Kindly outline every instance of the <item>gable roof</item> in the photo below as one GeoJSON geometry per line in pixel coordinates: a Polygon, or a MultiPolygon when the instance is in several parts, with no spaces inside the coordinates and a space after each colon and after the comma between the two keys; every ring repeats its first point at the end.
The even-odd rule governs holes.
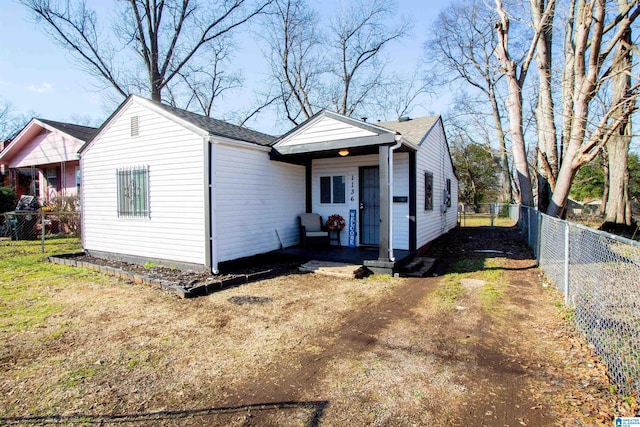
{"type": "Polygon", "coordinates": [[[61,122],[39,118],[35,119],[52,127],[77,139],[82,141],[86,141],[90,139],[96,132],[97,128],[93,127],[78,125],[70,123],[61,122]]]}
{"type": "MultiPolygon", "coordinates": [[[[41,132],[45,130],[50,132],[62,134],[76,146],[80,146],[90,139],[97,132],[96,128],[51,120],[36,118],[32,118],[15,136],[11,141],[5,143],[5,147],[0,153],[0,162],[7,164],[21,152],[21,150],[41,132]]],[[[75,159],[75,148],[73,151],[75,159]]],[[[66,159],[65,161],[72,159],[66,159]]]]}
{"type": "Polygon", "coordinates": [[[119,113],[126,106],[134,102],[149,108],[161,115],[201,135],[219,136],[262,146],[269,146],[276,137],[247,128],[195,113],[135,95],[130,94],[107,119],[93,136],[80,148],[79,153],[85,151],[92,142],[109,124],[119,113]]]}
{"type": "Polygon", "coordinates": [[[420,145],[425,137],[430,131],[440,117],[438,114],[433,116],[428,116],[415,118],[402,121],[392,121],[377,123],[381,127],[386,128],[397,132],[416,145],[420,145]]]}
{"type": "Polygon", "coordinates": [[[274,146],[280,144],[285,140],[291,138],[294,134],[298,134],[304,132],[304,130],[310,127],[315,123],[325,118],[330,118],[344,123],[376,134],[389,133],[390,129],[384,128],[334,112],[324,109],[319,111],[312,116],[290,130],[273,141],[271,145],[274,146]]]}
{"type": "Polygon", "coordinates": [[[136,97],[137,99],[141,99],[148,103],[152,103],[163,110],[172,115],[180,118],[192,124],[197,127],[206,131],[210,134],[234,139],[254,143],[260,145],[267,146],[271,144],[277,137],[266,134],[244,127],[240,126],[192,112],[167,105],[156,101],[150,100],[144,98],[136,97]]]}

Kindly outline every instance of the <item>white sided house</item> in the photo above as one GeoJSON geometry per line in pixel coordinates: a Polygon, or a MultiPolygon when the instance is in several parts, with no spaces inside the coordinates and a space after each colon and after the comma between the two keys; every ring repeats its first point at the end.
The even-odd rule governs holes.
{"type": "Polygon", "coordinates": [[[218,270],[220,263],[297,245],[299,241],[298,217],[305,212],[319,213],[325,221],[329,215],[340,214],[351,225],[340,232],[342,246],[376,247],[377,257],[364,263],[375,272],[392,272],[396,266],[396,253],[412,254],[455,226],[458,186],[440,117],[428,117],[373,125],[323,110],[279,139],[268,135],[130,95],[80,151],[83,180],[83,248],[92,255],[144,263],[148,261],[183,268],[218,270]]]}
{"type": "Polygon", "coordinates": [[[218,270],[218,263],[279,249],[280,245],[291,246],[299,242],[297,216],[304,212],[304,167],[269,160],[270,145],[274,137],[135,96],[129,96],[99,130],[95,137],[81,149],[81,164],[83,176],[83,248],[92,255],[135,262],[152,262],[181,268],[218,270]]]}
{"type": "Polygon", "coordinates": [[[378,247],[378,260],[365,260],[364,265],[375,272],[390,273],[396,268],[397,252],[412,254],[421,250],[429,243],[457,225],[458,183],[447,144],[441,117],[434,116],[411,119],[404,117],[397,121],[372,124],[327,111],[321,111],[273,143],[272,158],[306,166],[306,210],[318,213],[324,218],[336,213],[347,219],[355,210],[356,226],[342,229],[340,241],[361,246],[378,247]]]}

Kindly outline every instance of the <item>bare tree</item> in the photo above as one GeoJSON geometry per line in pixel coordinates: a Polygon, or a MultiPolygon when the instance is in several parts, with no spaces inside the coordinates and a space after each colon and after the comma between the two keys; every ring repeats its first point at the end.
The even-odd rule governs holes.
{"type": "Polygon", "coordinates": [[[375,104],[367,114],[375,114],[389,120],[393,120],[403,116],[409,115],[417,106],[423,105],[425,95],[434,93],[431,83],[433,79],[428,76],[424,77],[419,69],[410,74],[394,73],[389,76],[388,81],[384,82],[378,89],[373,97],[375,104]]]}
{"type": "Polygon", "coordinates": [[[506,103],[509,114],[510,131],[512,140],[512,149],[520,191],[521,203],[526,206],[533,206],[533,195],[531,185],[531,179],[527,159],[523,128],[523,103],[522,92],[525,80],[541,34],[547,27],[549,21],[553,15],[556,0],[549,0],[540,18],[526,56],[520,64],[512,58],[509,42],[510,18],[504,8],[501,0],[495,0],[496,8],[500,18],[494,25],[498,39],[498,43],[495,53],[501,64],[506,77],[509,96],[506,103]]]}
{"type": "MultiPolygon", "coordinates": [[[[507,152],[506,133],[503,126],[502,113],[498,103],[497,86],[503,76],[503,72],[495,61],[493,54],[497,46],[497,39],[492,27],[496,17],[480,0],[475,1],[458,1],[445,8],[439,15],[433,27],[431,40],[424,46],[428,56],[432,56],[437,67],[452,71],[456,79],[461,79],[483,94],[490,105],[495,133],[499,145],[500,163],[502,178],[501,200],[510,202],[513,198],[510,166],[507,152]],[[430,49],[435,49],[435,54],[431,54],[430,49]]],[[[477,117],[478,112],[474,111],[470,113],[477,117]]]]}
{"type": "MultiPolygon", "coordinates": [[[[318,32],[318,19],[316,14],[310,6],[303,0],[275,0],[272,12],[265,16],[261,34],[267,45],[269,51],[266,55],[271,67],[271,77],[275,87],[275,97],[286,119],[292,123],[297,124],[313,115],[318,106],[323,107],[327,105],[322,99],[322,76],[327,70],[325,65],[326,61],[322,56],[321,38],[318,32]]],[[[274,97],[266,97],[266,101],[271,101],[274,97]]]]}
{"type": "Polygon", "coordinates": [[[618,68],[611,63],[614,53],[632,24],[640,13],[640,3],[635,0],[615,10],[608,9],[606,0],[595,0],[589,3],[582,0],[571,0],[572,19],[566,30],[571,34],[566,36],[572,45],[571,62],[565,61],[565,67],[569,66],[573,68],[571,72],[563,75],[572,75],[572,80],[563,80],[563,85],[572,85],[564,92],[572,94],[570,106],[568,102],[565,108],[571,107],[571,115],[567,114],[565,109],[563,136],[564,152],[550,206],[547,211],[548,215],[559,216],[563,213],[573,178],[581,165],[594,159],[629,116],[630,112],[634,107],[639,84],[630,84],[622,97],[614,97],[613,101],[596,124],[590,128],[590,104],[604,84],[611,79],[618,68]]]}
{"type": "Polygon", "coordinates": [[[187,64],[179,74],[182,85],[176,85],[184,90],[176,96],[185,101],[183,108],[198,111],[207,116],[211,116],[215,102],[226,92],[241,86],[242,78],[239,73],[229,72],[228,56],[231,45],[228,41],[224,40],[220,43],[209,46],[205,58],[209,58],[205,65],[187,64]],[[193,103],[197,108],[191,108],[193,103]]]}
{"type": "Polygon", "coordinates": [[[29,121],[31,116],[28,116],[17,112],[13,104],[6,99],[0,98],[0,152],[2,148],[2,143],[15,136],[29,121]]]}
{"type": "Polygon", "coordinates": [[[358,0],[339,9],[329,27],[332,46],[337,52],[336,59],[333,64],[332,73],[334,77],[333,92],[333,102],[338,113],[350,116],[365,103],[370,94],[384,82],[384,67],[380,60],[379,54],[383,48],[391,42],[405,36],[409,27],[408,22],[404,21],[394,27],[388,25],[394,14],[393,6],[389,1],[381,0],[358,0]]]}
{"type": "Polygon", "coordinates": [[[110,36],[105,36],[99,26],[95,11],[89,8],[84,0],[20,0],[32,13],[38,23],[44,24],[43,28],[60,46],[69,51],[81,67],[104,83],[112,87],[122,96],[135,92],[148,91],[152,99],[160,101],[164,89],[183,72],[186,66],[195,62],[202,49],[211,43],[225,36],[264,10],[273,0],[262,0],[257,4],[249,6],[247,0],[228,0],[217,2],[199,2],[195,0],[126,0],[122,2],[123,8],[110,36]],[[144,80],[137,78],[139,69],[144,69],[144,80]]]}

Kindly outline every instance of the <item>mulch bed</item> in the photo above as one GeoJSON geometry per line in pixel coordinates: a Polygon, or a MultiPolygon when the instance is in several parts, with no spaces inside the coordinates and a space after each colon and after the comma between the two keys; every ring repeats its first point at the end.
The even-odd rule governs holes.
{"type": "Polygon", "coordinates": [[[280,262],[269,262],[258,259],[241,267],[237,267],[223,274],[213,274],[208,272],[188,271],[160,266],[152,265],[145,266],[137,264],[94,257],[81,253],[76,254],[48,257],[49,262],[76,267],[83,267],[122,278],[138,284],[145,284],[155,286],[171,292],[183,298],[205,295],[223,289],[291,272],[297,269],[299,262],[288,260],[280,262]]]}

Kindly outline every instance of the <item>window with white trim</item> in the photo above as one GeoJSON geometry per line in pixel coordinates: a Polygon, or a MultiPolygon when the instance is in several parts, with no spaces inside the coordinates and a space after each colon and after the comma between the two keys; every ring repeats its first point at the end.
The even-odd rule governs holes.
{"type": "Polygon", "coordinates": [[[345,176],[341,175],[336,176],[324,176],[320,177],[320,203],[324,204],[328,204],[332,203],[337,204],[344,204],[346,201],[346,185],[345,176]]]}
{"type": "Polygon", "coordinates": [[[141,167],[133,167],[117,169],[117,212],[119,217],[146,218],[150,217],[149,204],[149,170],[147,166],[141,167]]]}

